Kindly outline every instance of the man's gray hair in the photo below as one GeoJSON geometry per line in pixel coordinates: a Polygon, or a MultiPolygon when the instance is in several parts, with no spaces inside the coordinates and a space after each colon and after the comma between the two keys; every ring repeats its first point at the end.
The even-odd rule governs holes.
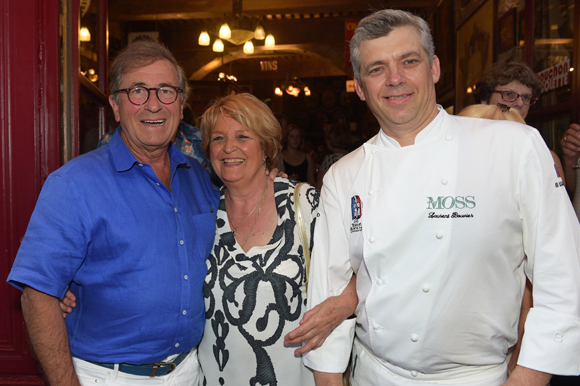
{"type": "Polygon", "coordinates": [[[120,101],[119,94],[113,93],[120,88],[123,77],[129,73],[137,69],[154,63],[160,60],[167,60],[174,66],[177,73],[179,86],[183,91],[181,97],[182,104],[187,97],[190,89],[185,71],[183,69],[171,52],[163,45],[146,36],[143,36],[136,39],[122,50],[119,53],[113,61],[110,70],[110,92],[117,104],[120,101]]]}
{"type": "Polygon", "coordinates": [[[360,53],[359,48],[363,41],[375,39],[383,37],[389,34],[396,28],[410,25],[416,28],[420,34],[423,47],[428,56],[430,66],[432,66],[435,52],[435,48],[428,23],[420,17],[405,11],[390,9],[377,11],[361,20],[358,25],[350,42],[350,59],[353,67],[354,75],[359,82],[361,81],[360,74],[360,53]]]}

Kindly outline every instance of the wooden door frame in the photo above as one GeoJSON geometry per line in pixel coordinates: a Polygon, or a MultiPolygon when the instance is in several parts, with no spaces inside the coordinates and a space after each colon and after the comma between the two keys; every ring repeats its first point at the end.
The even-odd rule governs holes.
{"type": "Polygon", "coordinates": [[[41,188],[48,174],[60,166],[59,152],[60,136],[60,40],[59,32],[60,8],[59,1],[29,0],[3,0],[0,4],[0,13],[3,19],[0,25],[0,176],[2,190],[0,205],[0,242],[1,247],[0,269],[2,279],[0,293],[0,385],[39,385],[44,383],[39,375],[36,362],[29,347],[20,306],[20,291],[5,283],[41,188]]]}

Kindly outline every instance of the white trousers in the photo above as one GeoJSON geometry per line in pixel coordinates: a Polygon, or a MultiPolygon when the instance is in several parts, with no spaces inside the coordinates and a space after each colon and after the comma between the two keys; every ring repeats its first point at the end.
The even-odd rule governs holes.
{"type": "Polygon", "coordinates": [[[397,374],[390,370],[376,358],[374,354],[370,352],[355,338],[353,349],[353,360],[351,363],[351,371],[350,378],[351,386],[420,386],[424,385],[441,386],[499,386],[503,384],[507,377],[507,364],[501,365],[482,375],[459,378],[447,381],[421,380],[407,378],[397,374]]]}
{"type": "Polygon", "coordinates": [[[113,369],[109,369],[83,360],[78,358],[73,358],[73,362],[77,375],[82,386],[97,386],[101,385],[124,386],[137,386],[141,385],[162,386],[198,386],[200,379],[200,368],[197,356],[197,348],[194,348],[188,356],[177,366],[175,370],[166,375],[153,377],[141,376],[129,374],[118,371],[118,365],[113,369]]]}

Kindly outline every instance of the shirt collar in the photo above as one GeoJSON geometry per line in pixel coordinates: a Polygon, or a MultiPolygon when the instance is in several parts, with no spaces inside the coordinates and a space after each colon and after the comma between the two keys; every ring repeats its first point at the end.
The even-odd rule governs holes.
{"type": "MultiPolygon", "coordinates": [[[[414,144],[416,144],[427,141],[431,140],[439,130],[442,127],[443,117],[445,111],[441,105],[437,105],[438,113],[436,117],[422,130],[416,135],[414,144]]],[[[377,144],[380,144],[387,147],[401,147],[398,141],[393,138],[389,136],[381,129],[379,132],[377,144]]]]}
{"type": "MultiPolygon", "coordinates": [[[[122,139],[120,135],[122,128],[119,126],[109,143],[109,149],[117,172],[122,172],[131,169],[135,164],[139,162],[136,158],[130,151],[122,139]]],[[[168,153],[171,161],[172,169],[183,164],[187,164],[187,161],[185,157],[176,147],[172,142],[168,149],[168,153]]]]}

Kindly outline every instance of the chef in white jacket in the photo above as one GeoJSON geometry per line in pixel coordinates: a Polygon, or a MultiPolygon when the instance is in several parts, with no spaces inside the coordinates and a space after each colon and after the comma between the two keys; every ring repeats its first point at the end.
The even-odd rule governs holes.
{"type": "Polygon", "coordinates": [[[355,319],[347,319],[329,336],[322,347],[304,356],[304,363],[316,371],[317,385],[340,385],[352,348],[351,383],[356,386],[466,385],[475,386],[521,385],[547,385],[552,374],[573,375],[580,374],[580,228],[547,146],[535,129],[517,123],[450,116],[436,103],[434,86],[441,73],[427,22],[404,11],[381,10],[361,21],[350,44],[357,93],[368,105],[383,129],[362,147],[339,160],[325,176],[313,252],[309,286],[309,308],[342,291],[355,272],[359,302],[355,319]],[[518,318],[526,276],[533,282],[534,305],[528,316],[518,365],[507,381],[506,350],[516,343],[518,318]]]}

